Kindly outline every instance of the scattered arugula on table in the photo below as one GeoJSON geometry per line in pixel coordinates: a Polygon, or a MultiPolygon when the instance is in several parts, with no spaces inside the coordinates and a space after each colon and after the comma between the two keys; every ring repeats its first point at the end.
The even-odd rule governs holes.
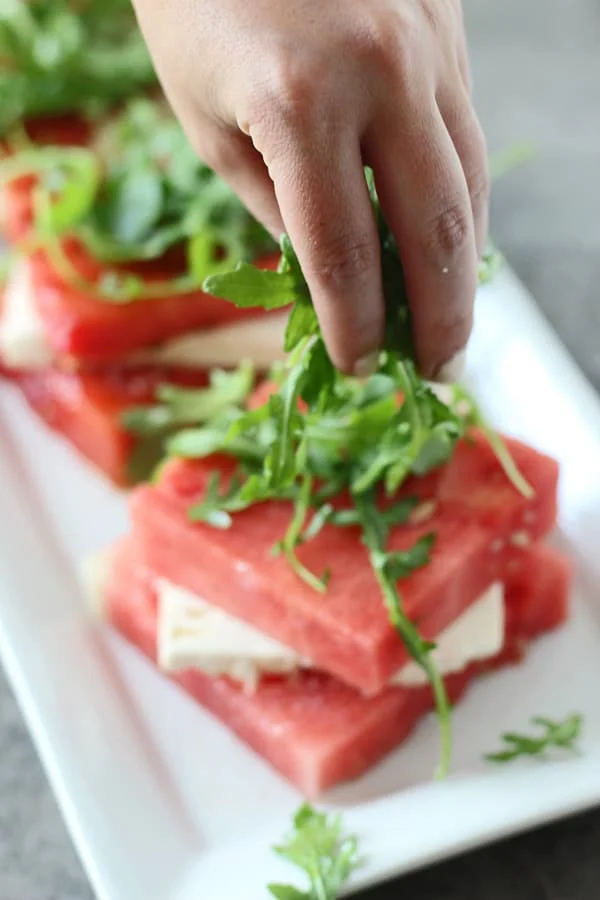
{"type": "Polygon", "coordinates": [[[81,0],[70,3],[65,0],[2,0],[0,7],[0,136],[29,118],[74,111],[95,114],[155,83],[156,77],[146,46],[140,32],[129,0],[81,0]]]}
{"type": "Polygon", "coordinates": [[[268,884],[268,891],[277,900],[336,900],[342,886],[359,866],[358,843],[356,836],[344,834],[341,816],[318,812],[308,804],[303,804],[294,815],[292,831],[281,844],[273,848],[277,854],[300,869],[308,877],[308,889],[303,889],[283,884],[268,884]]]}
{"type": "Polygon", "coordinates": [[[580,737],[584,718],[579,714],[572,714],[562,721],[557,721],[544,717],[535,717],[531,720],[531,724],[538,728],[538,734],[534,736],[511,732],[501,735],[506,748],[484,756],[487,761],[495,763],[506,763],[524,756],[534,756],[546,759],[549,751],[558,750],[576,753],[578,749],[577,744],[580,737]]]}
{"type": "Polygon", "coordinates": [[[34,194],[34,226],[22,249],[28,251],[42,246],[60,277],[105,302],[122,303],[183,293],[199,288],[207,274],[228,270],[240,260],[250,260],[276,248],[271,238],[244,207],[229,187],[199,159],[176,120],[161,103],[138,98],[100,130],[93,147],[43,147],[26,149],[0,164],[0,180],[10,181],[24,175],[35,175],[37,182],[34,194]],[[93,258],[104,264],[104,275],[95,281],[83,275],[63,249],[66,237],[74,238],[84,245],[93,258]],[[130,266],[161,258],[170,252],[178,255],[173,275],[151,281],[133,273],[130,266]]]}
{"type": "MultiPolygon", "coordinates": [[[[337,900],[341,888],[351,875],[361,864],[357,836],[345,834],[342,817],[317,811],[310,805],[306,803],[299,807],[293,818],[293,827],[282,843],[273,848],[278,855],[300,869],[308,877],[308,888],[302,889],[289,884],[272,883],[267,886],[269,893],[278,900],[337,900]]],[[[485,759],[493,763],[505,763],[527,756],[545,759],[551,751],[565,751],[569,753],[577,753],[584,718],[579,714],[573,714],[560,721],[538,716],[531,719],[531,723],[541,731],[533,736],[516,733],[507,733],[502,736],[507,749],[486,755],[485,759]]]]}
{"type": "MultiPolygon", "coordinates": [[[[289,884],[272,883],[267,886],[269,893],[277,900],[337,900],[340,890],[351,875],[362,864],[357,837],[345,833],[341,816],[319,812],[306,802],[298,809],[293,818],[293,827],[282,843],[273,848],[278,855],[300,869],[308,877],[308,888],[302,889],[289,884]]],[[[532,736],[515,733],[507,733],[502,736],[507,749],[486,755],[485,759],[493,763],[507,763],[521,757],[535,757],[545,759],[551,751],[564,751],[577,754],[583,721],[581,714],[573,714],[560,721],[538,716],[530,722],[540,730],[540,734],[532,736]]]]}

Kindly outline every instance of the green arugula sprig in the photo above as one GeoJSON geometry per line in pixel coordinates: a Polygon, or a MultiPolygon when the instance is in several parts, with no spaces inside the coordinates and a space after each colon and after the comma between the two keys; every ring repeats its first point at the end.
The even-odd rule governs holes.
{"type": "Polygon", "coordinates": [[[183,387],[167,384],[160,385],[156,393],[157,404],[129,408],[123,415],[122,423],[130,432],[143,437],[152,436],[174,428],[197,423],[206,422],[230,411],[232,407],[243,404],[254,385],[254,368],[250,362],[244,362],[235,370],[231,372],[216,369],[211,371],[209,387],[203,388],[183,387]]]}
{"type": "Polygon", "coordinates": [[[268,884],[268,891],[277,900],[336,900],[343,885],[360,864],[357,837],[344,834],[341,817],[318,812],[311,805],[305,804],[298,809],[293,819],[293,829],[283,843],[273,848],[278,855],[300,869],[308,877],[308,888],[304,890],[290,885],[280,884],[268,884]]]}
{"type": "Polygon", "coordinates": [[[579,714],[572,714],[562,721],[557,721],[544,717],[537,716],[531,720],[531,724],[541,730],[538,735],[532,736],[511,732],[501,735],[506,748],[494,753],[485,755],[486,760],[495,763],[506,763],[524,756],[532,756],[546,759],[550,750],[566,751],[570,753],[576,753],[578,749],[577,744],[579,740],[583,723],[583,717],[579,714]]]}
{"type": "Polygon", "coordinates": [[[211,372],[209,385],[205,388],[183,387],[166,383],[159,386],[156,392],[154,404],[147,404],[129,408],[121,415],[121,425],[137,438],[136,445],[129,461],[129,474],[133,483],[145,480],[151,475],[157,464],[164,458],[169,437],[179,429],[212,421],[219,421],[232,415],[232,411],[241,407],[252,389],[255,375],[253,367],[250,363],[242,363],[238,369],[232,372],[217,370],[211,372]]]}
{"type": "Polygon", "coordinates": [[[101,131],[94,148],[51,147],[29,148],[0,164],[0,181],[10,181],[24,175],[34,175],[38,181],[34,194],[34,224],[23,250],[44,247],[60,277],[88,294],[106,302],[124,303],[196,290],[208,274],[229,270],[236,263],[275,249],[272,239],[253,218],[230,189],[216,174],[199,160],[176,120],[159,104],[146,99],[136,99],[101,131]],[[131,265],[157,259],[175,247],[182,257],[181,274],[149,282],[131,271],[131,265]],[[102,277],[94,282],[80,272],[63,249],[65,237],[76,238],[106,269],[102,277]]]}
{"type": "Polygon", "coordinates": [[[0,136],[29,118],[73,111],[95,114],[155,83],[156,77],[146,46],[137,26],[130,0],[81,0],[77,4],[61,0],[2,0],[0,7],[0,136]]]}

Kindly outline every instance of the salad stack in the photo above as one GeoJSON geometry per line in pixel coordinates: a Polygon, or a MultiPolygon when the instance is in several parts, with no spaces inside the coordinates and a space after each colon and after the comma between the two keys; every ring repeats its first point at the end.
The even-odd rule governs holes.
{"type": "Polygon", "coordinates": [[[164,386],[204,386],[210,366],[237,364],[241,348],[263,368],[281,353],[281,317],[272,323],[202,292],[202,279],[241,260],[258,260],[267,267],[277,265],[277,246],[218,177],[198,160],[178,124],[156,92],[140,96],[139,89],[155,87],[154,74],[128,2],[89,2],[76,15],[66,3],[14,2],[0,18],[0,47],[8,49],[0,62],[0,135],[5,141],[0,167],[2,231],[11,251],[7,257],[0,324],[0,367],[19,385],[33,408],[117,483],[128,484],[146,476],[161,447],[156,438],[152,448],[127,426],[124,417],[129,407],[153,402],[164,386]]]}
{"type": "MultiPolygon", "coordinates": [[[[243,262],[231,272],[206,279],[205,288],[246,306],[254,288],[256,305],[269,309],[292,305],[285,335],[286,363],[254,390],[243,368],[196,392],[196,423],[176,430],[166,442],[166,455],[151,484],[137,489],[130,498],[131,534],[89,563],[89,589],[100,615],[310,798],[341,782],[360,776],[405,740],[426,712],[436,710],[440,730],[439,775],[449,773],[452,754],[452,707],[478,675],[522,659],[531,640],[561,624],[567,616],[571,571],[569,560],[544,542],[556,521],[558,467],[554,460],[514,440],[505,440],[489,428],[473,400],[460,388],[437,389],[420,380],[410,356],[410,320],[402,288],[400,259],[373,195],[374,214],[379,218],[388,325],[377,373],[364,382],[340,375],[329,362],[307,286],[289,241],[282,241],[283,259],[278,271],[262,272],[243,262]]],[[[169,402],[138,414],[142,421],[169,415],[169,402]]]]}

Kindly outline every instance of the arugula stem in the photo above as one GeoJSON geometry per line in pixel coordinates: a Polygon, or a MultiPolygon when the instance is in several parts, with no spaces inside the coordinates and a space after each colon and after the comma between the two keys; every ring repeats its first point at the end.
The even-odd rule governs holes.
{"type": "Polygon", "coordinates": [[[396,365],[400,389],[403,395],[403,400],[409,410],[413,430],[412,439],[410,445],[410,457],[414,460],[418,455],[427,437],[427,430],[417,401],[414,392],[413,381],[409,372],[407,363],[398,358],[396,365]]]}
{"type": "Polygon", "coordinates": [[[118,279],[129,285],[129,289],[106,290],[96,281],[92,281],[81,275],[66,254],[61,240],[55,239],[45,243],[45,249],[58,275],[68,284],[92,297],[105,303],[126,304],[136,301],[158,299],[179,294],[188,294],[196,287],[188,275],[176,279],[147,282],[138,276],[115,270],[111,272],[118,279]]]}
{"type": "Polygon", "coordinates": [[[525,143],[519,143],[497,152],[490,157],[489,164],[490,180],[495,181],[510,172],[526,163],[530,162],[536,156],[536,149],[533,144],[525,143]]]}
{"type": "Polygon", "coordinates": [[[455,399],[465,401],[470,409],[469,418],[472,424],[481,430],[486,438],[507,478],[521,495],[528,499],[534,498],[535,493],[534,489],[520,471],[502,437],[489,425],[473,400],[464,389],[455,385],[454,390],[455,399]]]}
{"type": "Polygon", "coordinates": [[[525,498],[530,499],[534,497],[535,493],[533,488],[520,471],[501,436],[497,433],[479,416],[477,425],[484,434],[504,472],[508,479],[521,494],[525,498]]]}
{"type": "Polygon", "coordinates": [[[435,774],[436,778],[441,779],[445,778],[450,770],[452,751],[452,738],[451,707],[442,675],[431,657],[431,648],[423,650],[419,647],[423,642],[414,626],[406,616],[402,609],[401,597],[394,583],[387,577],[383,568],[375,563],[371,554],[372,566],[383,595],[392,622],[410,655],[425,673],[433,691],[440,732],[440,754],[435,774]]]}
{"type": "Polygon", "coordinates": [[[363,531],[363,541],[368,549],[371,564],[382,593],[391,622],[398,633],[409,654],[425,673],[432,688],[439,722],[441,745],[436,777],[443,778],[449,773],[452,751],[451,707],[443,678],[431,655],[434,645],[423,640],[415,626],[404,612],[401,596],[396,583],[396,577],[392,576],[388,570],[389,557],[385,547],[388,529],[372,497],[357,494],[354,498],[363,531]]]}
{"type": "Polygon", "coordinates": [[[291,567],[296,573],[301,578],[312,588],[321,593],[326,592],[326,582],[324,578],[320,578],[307,568],[298,558],[295,549],[301,537],[306,517],[310,507],[313,484],[313,479],[311,475],[306,475],[303,479],[294,507],[294,514],[282,543],[285,555],[291,567]]]}
{"type": "Polygon", "coordinates": [[[331,900],[331,896],[326,883],[326,878],[322,870],[322,859],[316,851],[313,858],[315,858],[314,873],[312,878],[313,886],[315,893],[315,900],[331,900]]]}

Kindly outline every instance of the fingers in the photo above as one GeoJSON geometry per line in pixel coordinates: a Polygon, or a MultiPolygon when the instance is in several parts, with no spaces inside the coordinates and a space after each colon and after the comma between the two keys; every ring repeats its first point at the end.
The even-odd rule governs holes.
{"type": "Polygon", "coordinates": [[[193,137],[193,143],[200,157],[228,183],[254,217],[266,228],[277,241],[285,230],[274,191],[274,186],[261,154],[256,150],[247,136],[236,130],[216,127],[205,122],[193,137]]]}
{"type": "Polygon", "coordinates": [[[329,139],[298,142],[269,163],[282,216],[308,283],[331,359],[342,371],[365,375],[375,368],[376,356],[383,338],[384,312],[381,277],[379,240],[366,184],[358,140],[355,135],[333,131],[329,139]]]}
{"type": "Polygon", "coordinates": [[[424,376],[444,380],[455,380],[460,374],[458,364],[470,334],[477,277],[477,256],[474,225],[468,188],[460,159],[435,103],[425,97],[419,97],[395,119],[391,128],[389,118],[367,136],[367,155],[373,166],[383,212],[397,240],[402,261],[411,313],[417,361],[424,376]]]}
{"type": "Polygon", "coordinates": [[[487,149],[484,136],[466,91],[459,90],[460,86],[454,84],[452,92],[442,89],[438,94],[438,106],[461,163],[470,197],[475,229],[476,245],[479,257],[483,253],[486,244],[488,229],[490,186],[487,149]]]}

